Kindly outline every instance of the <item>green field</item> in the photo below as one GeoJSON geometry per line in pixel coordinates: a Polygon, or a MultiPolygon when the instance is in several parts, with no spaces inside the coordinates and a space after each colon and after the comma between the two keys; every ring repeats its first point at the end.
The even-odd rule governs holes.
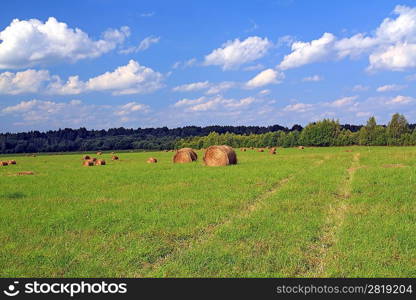
{"type": "Polygon", "coordinates": [[[0,160],[16,159],[18,164],[0,168],[0,277],[381,277],[416,277],[416,147],[342,147],[335,148],[278,149],[277,156],[253,151],[243,152],[236,150],[240,164],[226,167],[204,167],[201,162],[202,152],[198,151],[199,159],[197,163],[176,165],[171,162],[173,153],[160,152],[144,153],[120,153],[120,161],[111,161],[109,153],[102,156],[108,161],[106,166],[82,167],[81,154],[24,156],[0,156],[0,160]],[[159,164],[146,164],[146,159],[151,156],[157,157],[159,164]],[[16,176],[18,171],[33,171],[34,175],[16,176]]]}

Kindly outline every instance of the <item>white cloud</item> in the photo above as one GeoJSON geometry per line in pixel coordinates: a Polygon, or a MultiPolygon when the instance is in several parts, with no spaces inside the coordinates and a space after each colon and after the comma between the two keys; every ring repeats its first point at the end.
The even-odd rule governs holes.
{"type": "Polygon", "coordinates": [[[149,36],[142,40],[137,47],[131,47],[124,49],[120,50],[119,53],[124,54],[136,53],[142,51],[146,50],[153,44],[155,44],[159,42],[160,41],[160,37],[149,36]]]}
{"type": "Polygon", "coordinates": [[[93,91],[110,91],[114,95],[139,94],[150,93],[163,87],[163,75],[147,67],[141,65],[134,60],[130,60],[128,64],[117,68],[112,72],[107,72],[96,77],[91,78],[85,82],[80,80],[78,76],[70,76],[66,82],[56,75],[50,75],[48,71],[44,70],[37,71],[35,70],[28,70],[16,73],[8,72],[0,73],[0,94],[44,93],[54,95],[73,95],[93,91]]]}
{"type": "Polygon", "coordinates": [[[172,90],[176,92],[185,92],[196,91],[204,89],[209,88],[210,84],[209,81],[206,81],[202,82],[196,82],[182,85],[174,87],[172,90]]]}
{"type": "Polygon", "coordinates": [[[260,95],[265,96],[270,94],[271,93],[270,89],[263,89],[265,90],[261,90],[259,93],[260,95]]]}
{"type": "Polygon", "coordinates": [[[407,96],[398,95],[392,99],[386,102],[386,104],[407,104],[415,101],[415,98],[414,98],[407,96]]]}
{"type": "Polygon", "coordinates": [[[237,100],[238,99],[228,99],[219,95],[212,97],[202,97],[195,99],[183,99],[179,101],[174,104],[175,107],[185,107],[185,111],[192,112],[198,112],[209,111],[222,110],[233,111],[244,108],[248,107],[257,100],[252,97],[248,97],[237,100]]]}
{"type": "Polygon", "coordinates": [[[350,105],[354,104],[354,100],[358,98],[358,96],[348,96],[350,97],[345,97],[335,100],[332,102],[326,103],[327,106],[334,107],[344,107],[342,106],[350,105]]]}
{"type": "Polygon", "coordinates": [[[341,59],[346,57],[357,58],[364,54],[368,55],[369,59],[369,65],[368,70],[373,71],[379,69],[385,69],[395,71],[402,71],[406,69],[416,67],[416,8],[397,5],[392,13],[398,16],[394,19],[390,18],[386,18],[374,32],[374,34],[370,35],[359,33],[351,37],[337,39],[332,33],[324,33],[322,37],[316,40],[309,42],[301,42],[297,41],[292,43],[292,52],[284,57],[279,66],[282,70],[299,67],[306,64],[334,59],[341,59]]]}
{"type": "Polygon", "coordinates": [[[119,116],[123,116],[128,115],[135,112],[148,112],[149,110],[149,106],[135,102],[130,102],[126,104],[119,107],[115,112],[115,114],[119,116]]]}
{"type": "Polygon", "coordinates": [[[286,106],[283,110],[283,111],[290,112],[305,112],[311,110],[313,106],[310,104],[301,103],[297,103],[295,104],[291,104],[286,106]]]}
{"type": "Polygon", "coordinates": [[[188,92],[202,90],[206,90],[205,94],[209,95],[213,94],[217,94],[237,86],[238,84],[235,82],[228,82],[228,81],[217,83],[211,83],[208,81],[205,81],[201,82],[197,82],[186,84],[180,85],[173,88],[172,90],[176,92],[188,92]]]}
{"type": "Polygon", "coordinates": [[[328,58],[328,56],[332,50],[336,37],[330,33],[324,33],[320,39],[314,40],[310,42],[294,42],[291,47],[292,52],[284,57],[283,61],[279,64],[279,68],[283,70],[299,67],[303,65],[323,60],[328,58]]]}
{"type": "Polygon", "coordinates": [[[227,90],[235,87],[239,85],[235,82],[228,81],[224,81],[224,82],[217,83],[215,84],[211,84],[210,88],[207,90],[206,94],[210,95],[211,94],[217,94],[223,92],[227,90]]]}
{"type": "Polygon", "coordinates": [[[323,80],[323,78],[321,76],[317,75],[312,75],[314,76],[304,77],[302,80],[302,81],[307,82],[317,82],[323,80]]]}
{"type": "Polygon", "coordinates": [[[279,84],[284,77],[284,74],[272,69],[266,69],[257,75],[246,83],[247,88],[255,88],[260,87],[271,84],[279,84]]]}
{"type": "Polygon", "coordinates": [[[205,55],[204,65],[216,65],[221,66],[223,70],[226,70],[236,68],[241,65],[258,59],[266,55],[267,51],[273,44],[266,38],[262,38],[255,36],[251,36],[242,41],[238,39],[224,43],[221,48],[216,49],[206,56],[205,55]]]}
{"type": "Polygon", "coordinates": [[[118,45],[124,42],[125,38],[130,34],[128,27],[123,27],[118,30],[110,29],[103,33],[102,39],[94,41],[82,30],[77,28],[73,29],[68,27],[67,23],[59,22],[51,16],[45,23],[37,19],[23,20],[14,19],[10,25],[0,32],[0,68],[4,69],[8,68],[13,69],[32,67],[36,65],[42,65],[65,61],[72,62],[88,58],[94,58],[112,50],[118,45]]]}
{"type": "Polygon", "coordinates": [[[26,127],[32,129],[41,126],[48,128],[77,127],[89,125],[97,128],[107,128],[124,123],[129,119],[135,121],[135,123],[146,115],[149,110],[149,106],[135,102],[132,102],[122,105],[113,106],[109,105],[99,105],[85,104],[79,100],[73,100],[66,102],[58,102],[33,99],[28,101],[22,101],[18,104],[6,107],[0,110],[0,115],[7,116],[11,120],[15,120],[14,126],[19,127],[26,127]],[[140,117],[140,119],[134,119],[135,116],[140,117]]]}
{"type": "Polygon", "coordinates": [[[367,86],[363,86],[365,85],[357,84],[359,85],[355,85],[352,89],[352,91],[358,91],[356,92],[365,91],[369,90],[369,87],[367,86]]]}
{"type": "Polygon", "coordinates": [[[0,73],[0,94],[8,94],[15,95],[25,93],[35,93],[39,91],[46,81],[50,81],[50,76],[48,71],[44,70],[37,71],[30,69],[25,71],[15,73],[9,72],[0,73]]]}
{"type": "Polygon", "coordinates": [[[90,79],[86,83],[86,89],[92,91],[103,91],[107,90],[112,91],[114,95],[138,94],[149,93],[164,87],[162,83],[163,78],[162,74],[156,72],[150,68],[141,65],[137,62],[131,59],[127,65],[118,67],[112,72],[108,72],[90,79]]]}
{"type": "Polygon", "coordinates": [[[379,92],[382,92],[397,91],[405,89],[408,86],[404,85],[391,84],[387,85],[384,85],[377,88],[378,93],[379,92]]]}

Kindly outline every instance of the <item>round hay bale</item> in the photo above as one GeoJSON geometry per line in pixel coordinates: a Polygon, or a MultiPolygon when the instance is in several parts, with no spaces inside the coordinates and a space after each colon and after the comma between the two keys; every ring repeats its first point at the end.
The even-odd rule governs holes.
{"type": "Polygon", "coordinates": [[[91,160],[86,160],[83,162],[83,166],[94,166],[94,162],[91,160]]]}
{"type": "Polygon", "coordinates": [[[88,160],[92,158],[88,155],[84,155],[86,156],[83,156],[82,160],[88,160]]]}
{"type": "Polygon", "coordinates": [[[97,159],[95,162],[95,165],[106,165],[106,164],[105,160],[101,159],[97,159]]]}
{"type": "Polygon", "coordinates": [[[235,152],[232,147],[226,145],[222,145],[220,146],[212,146],[208,147],[204,154],[203,160],[206,166],[224,166],[233,164],[237,164],[237,156],[235,152]]]}
{"type": "Polygon", "coordinates": [[[10,165],[16,165],[16,161],[14,160],[9,160],[8,163],[10,165]]]}
{"type": "Polygon", "coordinates": [[[157,159],[152,157],[151,157],[149,158],[148,158],[146,162],[149,163],[157,163],[157,159]]]}
{"type": "Polygon", "coordinates": [[[16,173],[16,175],[34,175],[34,172],[30,171],[23,171],[16,173]]]}
{"type": "Polygon", "coordinates": [[[191,148],[182,148],[177,151],[173,157],[173,162],[176,163],[187,163],[191,162],[196,161],[198,157],[196,152],[191,148]]]}
{"type": "Polygon", "coordinates": [[[4,161],[0,161],[0,166],[8,166],[8,162],[4,161]]]}
{"type": "Polygon", "coordinates": [[[119,157],[115,155],[113,155],[111,159],[114,160],[119,160],[119,157]]]}
{"type": "Polygon", "coordinates": [[[297,146],[299,147],[297,148],[302,150],[306,148],[303,146],[297,146]]]}

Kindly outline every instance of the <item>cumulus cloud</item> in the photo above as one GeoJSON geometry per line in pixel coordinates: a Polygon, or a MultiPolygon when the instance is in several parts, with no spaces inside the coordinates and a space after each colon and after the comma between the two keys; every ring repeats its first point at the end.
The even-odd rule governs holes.
{"type": "Polygon", "coordinates": [[[186,84],[180,85],[173,88],[172,90],[176,92],[185,92],[196,91],[208,88],[210,85],[209,81],[206,81],[202,82],[197,82],[186,84]]]}
{"type": "Polygon", "coordinates": [[[226,81],[218,83],[212,83],[208,81],[204,81],[202,82],[197,82],[186,84],[180,85],[173,88],[172,90],[176,92],[189,92],[202,90],[206,90],[205,94],[211,95],[212,94],[217,94],[227,90],[235,87],[239,85],[235,82],[232,82],[226,81]]]}
{"type": "Polygon", "coordinates": [[[332,102],[326,103],[327,106],[334,107],[342,107],[347,105],[351,105],[354,104],[354,100],[355,100],[359,97],[357,96],[348,96],[350,97],[345,97],[335,100],[332,102]]]}
{"type": "Polygon", "coordinates": [[[284,107],[283,111],[290,112],[305,112],[311,110],[313,106],[312,104],[298,103],[294,103],[296,104],[291,104],[284,107]]]}
{"type": "Polygon", "coordinates": [[[407,104],[415,101],[415,98],[414,98],[407,96],[406,96],[399,95],[386,102],[388,104],[407,104]]]}
{"type": "Polygon", "coordinates": [[[135,112],[140,112],[138,111],[144,112],[148,112],[149,110],[149,106],[136,102],[130,102],[126,104],[119,107],[115,112],[115,114],[119,116],[123,116],[131,114],[135,112]]]}
{"type": "Polygon", "coordinates": [[[111,91],[113,95],[140,94],[149,93],[154,91],[163,87],[163,75],[147,67],[141,65],[134,60],[130,60],[127,65],[118,67],[112,72],[108,72],[92,78],[84,82],[77,76],[71,76],[65,81],[56,75],[50,75],[48,71],[44,70],[37,71],[35,70],[28,70],[16,73],[8,72],[0,73],[0,94],[11,94],[34,93],[39,92],[54,95],[74,95],[86,92],[95,91],[111,91]]]}
{"type": "Polygon", "coordinates": [[[398,91],[406,88],[408,86],[404,85],[390,84],[388,85],[384,85],[377,88],[377,91],[380,92],[398,91]]]}
{"type": "Polygon", "coordinates": [[[173,105],[176,107],[185,107],[185,111],[192,112],[214,111],[217,110],[227,110],[227,111],[245,108],[249,106],[257,100],[252,97],[248,97],[240,99],[228,99],[219,95],[212,97],[202,97],[195,99],[183,99],[178,101],[173,105]]]}
{"type": "Polygon", "coordinates": [[[204,65],[216,65],[221,66],[223,70],[227,70],[231,69],[236,68],[243,64],[254,61],[266,55],[267,52],[272,45],[272,43],[266,38],[261,38],[257,36],[251,36],[242,41],[238,39],[224,43],[221,48],[216,49],[209,54],[205,56],[204,65]]]}
{"type": "Polygon", "coordinates": [[[101,39],[97,40],[93,40],[84,32],[78,28],[73,29],[68,27],[66,23],[60,22],[51,16],[45,23],[37,19],[23,20],[15,19],[4,30],[0,32],[0,69],[16,69],[61,62],[75,62],[82,59],[97,57],[114,49],[120,44],[124,42],[125,38],[129,36],[130,32],[128,27],[123,27],[119,29],[110,29],[104,32],[101,39]]]}
{"type": "Polygon", "coordinates": [[[357,58],[364,54],[369,56],[369,65],[368,70],[373,71],[379,69],[386,69],[396,71],[402,71],[406,69],[416,67],[416,8],[398,5],[393,12],[398,17],[384,19],[377,29],[370,35],[359,33],[351,37],[337,39],[332,33],[325,33],[318,39],[307,42],[296,41],[291,44],[292,52],[284,57],[279,66],[283,70],[299,67],[307,64],[334,59],[351,58],[357,58]]]}
{"type": "Polygon", "coordinates": [[[271,84],[279,84],[284,77],[284,74],[278,71],[271,69],[266,69],[258,74],[253,78],[246,83],[247,88],[256,88],[271,84]]]}
{"type": "Polygon", "coordinates": [[[56,128],[72,126],[73,127],[85,126],[89,124],[93,126],[108,127],[113,126],[116,124],[120,125],[125,121],[127,116],[132,117],[136,116],[141,117],[145,116],[149,110],[149,106],[136,102],[132,102],[121,105],[99,105],[85,104],[79,100],[73,100],[66,102],[58,102],[54,101],[33,99],[34,100],[22,101],[16,105],[8,106],[0,110],[0,115],[6,116],[15,120],[14,126],[20,127],[27,126],[32,129],[42,125],[48,128],[56,128]],[[109,117],[113,114],[113,118],[109,117]]]}
{"type": "Polygon", "coordinates": [[[25,71],[15,73],[9,72],[0,73],[0,94],[9,94],[14,95],[26,93],[34,93],[38,92],[44,85],[46,81],[50,80],[50,76],[48,71],[44,70],[39,71],[30,69],[25,71]]]}
{"type": "Polygon", "coordinates": [[[106,91],[104,90],[112,91],[114,95],[138,94],[149,93],[161,88],[163,85],[162,83],[163,75],[147,67],[141,65],[137,62],[131,59],[127,65],[118,67],[112,72],[108,72],[88,80],[86,84],[87,89],[93,91],[106,91]]]}
{"type": "Polygon", "coordinates": [[[324,33],[319,39],[308,42],[294,42],[291,46],[292,52],[284,57],[282,61],[279,65],[279,68],[283,70],[299,67],[303,65],[319,61],[326,59],[331,52],[334,45],[336,39],[334,35],[330,33],[324,33]]]}

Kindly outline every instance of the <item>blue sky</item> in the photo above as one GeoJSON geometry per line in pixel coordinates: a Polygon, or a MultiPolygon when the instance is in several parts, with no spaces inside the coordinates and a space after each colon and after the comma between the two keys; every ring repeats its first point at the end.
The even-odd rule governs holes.
{"type": "Polygon", "coordinates": [[[72,128],[146,127],[200,125],[284,125],[303,124],[323,118],[336,118],[342,123],[363,124],[373,114],[380,123],[386,123],[394,112],[403,113],[410,122],[416,123],[416,2],[383,0],[355,1],[313,1],[287,0],[265,1],[145,1],[88,0],[84,1],[3,1],[0,13],[0,132],[72,128]]]}

